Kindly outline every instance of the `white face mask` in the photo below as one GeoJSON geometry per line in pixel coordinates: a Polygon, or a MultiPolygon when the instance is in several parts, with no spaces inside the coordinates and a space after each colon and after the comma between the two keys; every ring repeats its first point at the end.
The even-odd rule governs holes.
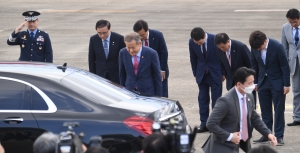
{"type": "Polygon", "coordinates": [[[253,89],[254,91],[255,85],[256,84],[253,84],[247,87],[244,87],[243,91],[246,93],[250,93],[248,94],[252,93],[253,89]]]}

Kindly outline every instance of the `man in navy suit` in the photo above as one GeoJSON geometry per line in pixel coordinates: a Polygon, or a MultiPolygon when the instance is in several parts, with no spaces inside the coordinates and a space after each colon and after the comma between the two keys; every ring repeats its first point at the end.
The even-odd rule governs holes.
{"type": "Polygon", "coordinates": [[[38,29],[39,20],[38,17],[41,13],[34,11],[27,11],[22,14],[25,18],[25,21],[18,26],[15,30],[10,36],[6,43],[9,45],[19,45],[21,50],[19,60],[22,61],[30,61],[43,62],[47,62],[52,63],[53,61],[53,52],[51,43],[49,35],[45,32],[38,29]],[[29,28],[25,31],[21,31],[25,25],[29,28]]]}
{"type": "Polygon", "coordinates": [[[138,92],[142,95],[153,96],[153,95],[158,96],[162,96],[162,80],[159,61],[158,55],[156,51],[148,47],[143,46],[139,36],[137,33],[132,33],[125,36],[125,40],[126,48],[120,49],[119,62],[119,66],[120,84],[125,87],[129,90],[133,90],[138,92]]]}
{"type": "Polygon", "coordinates": [[[89,66],[89,70],[90,72],[98,75],[111,81],[119,84],[119,72],[118,61],[119,51],[123,48],[125,47],[124,38],[123,36],[117,33],[110,31],[110,29],[111,25],[109,21],[105,20],[99,20],[96,24],[95,28],[97,32],[98,33],[92,36],[91,35],[89,46],[89,52],[88,56],[89,66]]]}
{"type": "Polygon", "coordinates": [[[221,64],[217,54],[217,47],[214,43],[215,35],[207,33],[200,27],[195,27],[191,32],[191,39],[189,40],[189,44],[190,60],[193,73],[199,88],[198,102],[199,106],[199,111],[201,124],[198,128],[198,133],[209,131],[206,127],[206,122],[208,118],[209,114],[209,110],[210,98],[209,89],[211,89],[211,93],[212,109],[215,104],[217,99],[222,96],[222,73],[221,64]]]}
{"type": "MultiPolygon", "coordinates": [[[[283,137],[284,135],[285,121],[284,117],[285,105],[285,101],[286,95],[290,89],[290,72],[288,63],[285,51],[282,45],[277,41],[273,39],[267,37],[263,32],[259,31],[253,31],[250,36],[249,41],[251,48],[251,60],[252,68],[257,72],[255,76],[255,84],[257,84],[256,89],[258,92],[259,99],[261,110],[262,119],[269,129],[272,131],[273,123],[273,119],[272,102],[273,100],[274,109],[275,113],[274,118],[274,128],[275,136],[277,137],[278,145],[284,145],[283,137]]],[[[266,142],[269,140],[263,136],[259,139],[254,141],[256,143],[261,143],[266,142]]]]}
{"type": "Polygon", "coordinates": [[[143,45],[143,46],[147,46],[157,51],[159,59],[160,64],[160,68],[162,77],[162,87],[163,97],[168,97],[168,78],[169,74],[168,63],[168,52],[165,40],[162,33],[159,31],[151,29],[148,28],[148,25],[146,21],[142,20],[139,20],[134,24],[133,29],[136,33],[138,33],[142,41],[143,45]]]}
{"type": "Polygon", "coordinates": [[[229,91],[233,86],[234,88],[235,84],[233,80],[233,76],[238,68],[243,67],[251,68],[250,51],[246,45],[239,41],[230,39],[228,35],[225,33],[220,33],[215,36],[215,43],[219,49],[217,53],[219,57],[222,64],[221,67],[222,65],[223,75],[224,73],[223,79],[226,78],[226,89],[229,91]]]}

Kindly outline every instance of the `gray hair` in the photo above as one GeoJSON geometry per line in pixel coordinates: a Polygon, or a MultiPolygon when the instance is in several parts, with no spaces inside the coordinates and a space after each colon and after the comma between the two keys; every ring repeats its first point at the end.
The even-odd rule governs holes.
{"type": "Polygon", "coordinates": [[[134,39],[138,45],[141,41],[140,38],[140,36],[136,33],[129,33],[131,34],[127,34],[124,38],[124,41],[127,42],[132,42],[134,39]]]}
{"type": "Polygon", "coordinates": [[[36,139],[33,145],[33,149],[34,153],[55,153],[56,147],[57,144],[59,140],[59,136],[50,132],[45,132],[36,139]]]}

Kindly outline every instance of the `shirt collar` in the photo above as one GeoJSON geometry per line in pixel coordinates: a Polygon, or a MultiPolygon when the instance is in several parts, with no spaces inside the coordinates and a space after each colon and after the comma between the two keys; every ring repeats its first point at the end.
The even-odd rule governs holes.
{"type": "Polygon", "coordinates": [[[229,38],[230,42],[230,47],[228,51],[227,51],[230,56],[231,47],[231,43],[232,44],[230,39],[229,38]]]}
{"type": "Polygon", "coordinates": [[[243,97],[246,98],[246,93],[244,96],[238,91],[236,87],[235,88],[236,92],[239,100],[243,98],[243,97]]]}
{"type": "Polygon", "coordinates": [[[267,50],[269,41],[269,38],[267,38],[267,43],[265,48],[263,49],[267,50]]]}
{"type": "Polygon", "coordinates": [[[37,28],[33,31],[30,31],[28,28],[28,32],[30,35],[31,32],[35,33],[33,34],[36,35],[38,28],[37,28]]]}
{"type": "MultiPolygon", "coordinates": [[[[107,39],[106,38],[107,42],[110,42],[111,31],[110,33],[107,39]]],[[[102,39],[102,42],[104,42],[104,39],[102,39]]]]}
{"type": "MultiPolygon", "coordinates": [[[[297,30],[295,29],[297,28],[293,27],[292,26],[293,30],[297,30]]],[[[299,24],[298,29],[300,29],[300,25],[299,24]]]]}
{"type": "Polygon", "coordinates": [[[135,55],[138,57],[142,56],[141,55],[142,50],[142,46],[141,45],[139,52],[135,55]]]}
{"type": "Polygon", "coordinates": [[[205,42],[207,45],[208,35],[205,31],[206,40],[205,38],[205,42]]]}
{"type": "MultiPolygon", "coordinates": [[[[150,29],[148,29],[147,41],[148,40],[149,41],[149,39],[150,29]]],[[[150,42],[148,42],[148,43],[149,43],[150,42]]]]}

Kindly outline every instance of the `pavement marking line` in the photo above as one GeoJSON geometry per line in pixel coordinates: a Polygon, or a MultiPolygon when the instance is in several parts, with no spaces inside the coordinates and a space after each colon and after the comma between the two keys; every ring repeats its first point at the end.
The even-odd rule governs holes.
{"type": "Polygon", "coordinates": [[[234,12],[285,12],[289,10],[287,9],[265,9],[261,10],[234,10],[234,12]]]}
{"type": "Polygon", "coordinates": [[[43,10],[37,10],[40,12],[45,13],[43,12],[50,13],[92,13],[96,12],[97,14],[97,12],[108,13],[133,13],[138,11],[134,10],[51,10],[45,9],[43,10]]]}

